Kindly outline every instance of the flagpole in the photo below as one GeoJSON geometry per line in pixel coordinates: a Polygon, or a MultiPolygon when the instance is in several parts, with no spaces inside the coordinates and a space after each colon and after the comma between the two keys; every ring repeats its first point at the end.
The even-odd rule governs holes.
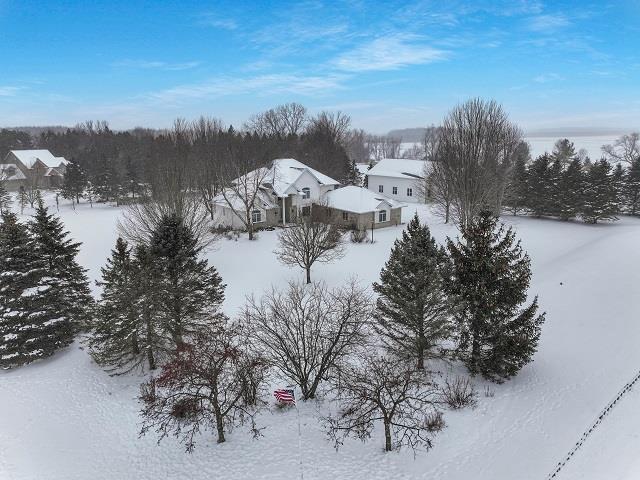
{"type": "Polygon", "coordinates": [[[295,404],[297,416],[298,430],[298,443],[299,457],[300,479],[303,480],[304,478],[303,468],[302,453],[301,429],[299,410],[297,401],[296,400],[295,404]]]}

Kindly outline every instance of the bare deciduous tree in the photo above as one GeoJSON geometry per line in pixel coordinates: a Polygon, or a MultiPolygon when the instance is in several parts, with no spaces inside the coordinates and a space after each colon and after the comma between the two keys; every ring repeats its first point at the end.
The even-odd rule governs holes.
{"type": "Polygon", "coordinates": [[[633,133],[623,135],[615,140],[613,144],[609,144],[602,146],[602,151],[609,160],[615,162],[624,162],[630,164],[632,164],[634,160],[640,158],[640,132],[631,132],[633,133]]]}
{"type": "Polygon", "coordinates": [[[341,372],[341,387],[339,391],[339,410],[336,415],[325,419],[329,437],[334,441],[337,447],[342,444],[346,437],[353,436],[364,441],[370,438],[375,426],[379,422],[383,423],[385,438],[385,452],[403,446],[408,446],[415,450],[421,448],[429,449],[432,445],[433,434],[445,426],[441,415],[437,408],[440,398],[439,390],[436,384],[426,379],[423,372],[418,372],[408,364],[392,357],[370,355],[341,372]]]}
{"type": "Polygon", "coordinates": [[[314,398],[321,382],[331,376],[345,358],[359,348],[365,340],[372,309],[372,301],[370,295],[353,281],[343,287],[331,290],[321,283],[305,284],[290,282],[286,291],[279,291],[274,288],[259,301],[252,297],[248,299],[244,312],[244,323],[260,355],[264,357],[286,378],[299,386],[305,399],[314,398]]]}
{"type": "Polygon", "coordinates": [[[222,137],[223,121],[214,118],[201,117],[191,123],[190,127],[192,139],[192,152],[194,159],[194,166],[197,170],[195,185],[203,204],[209,213],[211,221],[215,220],[214,198],[218,195],[221,189],[219,174],[222,168],[225,147],[222,137]]]}
{"type": "Polygon", "coordinates": [[[500,211],[506,179],[513,160],[514,153],[523,136],[520,129],[510,122],[502,107],[493,100],[472,99],[454,108],[445,119],[440,129],[433,167],[434,172],[433,179],[436,192],[447,192],[451,197],[452,214],[463,230],[480,211],[488,209],[497,213],[500,211]]]}
{"type": "Polygon", "coordinates": [[[141,386],[140,400],[143,404],[142,412],[143,422],[140,434],[144,435],[152,430],[159,434],[158,442],[171,434],[185,444],[187,453],[194,450],[196,435],[203,431],[216,431],[218,443],[225,442],[225,431],[249,420],[254,436],[258,436],[259,432],[254,422],[255,405],[248,405],[245,401],[246,378],[250,376],[253,383],[258,379],[260,384],[266,371],[265,366],[261,359],[252,356],[243,350],[238,332],[228,325],[217,325],[208,329],[199,331],[190,341],[179,348],[172,360],[163,366],[160,375],[141,386]]]}
{"type": "Polygon", "coordinates": [[[315,129],[327,132],[335,142],[346,148],[349,129],[351,122],[350,116],[339,111],[337,112],[330,112],[324,111],[309,120],[308,130],[312,130],[315,129]]]}
{"type": "Polygon", "coordinates": [[[366,140],[366,144],[368,149],[370,158],[376,162],[386,158],[399,158],[401,149],[401,139],[387,136],[383,136],[369,135],[366,140]]]}
{"type": "Polygon", "coordinates": [[[297,135],[302,132],[307,122],[307,110],[303,105],[296,103],[287,103],[268,110],[259,114],[253,115],[244,125],[245,130],[256,133],[259,135],[276,136],[283,138],[290,135],[297,135]]]}
{"type": "Polygon", "coordinates": [[[279,247],[275,252],[279,260],[284,264],[290,266],[298,266],[306,270],[306,282],[311,284],[311,267],[315,262],[328,263],[341,258],[344,254],[343,232],[335,225],[314,221],[310,219],[299,218],[295,224],[282,230],[279,236],[279,247]]]}

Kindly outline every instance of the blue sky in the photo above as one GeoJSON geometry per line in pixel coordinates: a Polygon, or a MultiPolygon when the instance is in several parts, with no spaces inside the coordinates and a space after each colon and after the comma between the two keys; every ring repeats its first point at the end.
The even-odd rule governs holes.
{"type": "Polygon", "coordinates": [[[107,119],[114,128],[169,126],[175,117],[193,118],[202,114],[220,117],[228,124],[239,125],[251,114],[284,102],[298,101],[314,112],[322,109],[341,110],[351,115],[355,126],[375,132],[438,123],[451,106],[474,95],[497,99],[524,129],[579,127],[613,128],[623,131],[640,128],[640,0],[609,2],[476,1],[472,2],[414,0],[405,2],[352,0],[275,2],[219,1],[215,2],[114,0],[76,1],[0,0],[0,125],[72,124],[89,119],[107,119]]]}

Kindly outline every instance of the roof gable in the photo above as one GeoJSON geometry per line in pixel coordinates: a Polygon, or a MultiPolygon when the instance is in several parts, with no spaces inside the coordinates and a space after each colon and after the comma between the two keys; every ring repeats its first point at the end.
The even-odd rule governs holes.
{"type": "Polygon", "coordinates": [[[424,178],[424,174],[425,162],[421,160],[399,159],[382,159],[372,168],[367,173],[367,175],[374,176],[380,176],[396,178],[416,179],[420,179],[424,178]]]}
{"type": "Polygon", "coordinates": [[[39,161],[48,168],[54,168],[67,163],[67,160],[63,157],[55,157],[49,150],[43,149],[39,149],[37,150],[11,150],[10,153],[16,157],[23,165],[30,169],[39,161]]]}

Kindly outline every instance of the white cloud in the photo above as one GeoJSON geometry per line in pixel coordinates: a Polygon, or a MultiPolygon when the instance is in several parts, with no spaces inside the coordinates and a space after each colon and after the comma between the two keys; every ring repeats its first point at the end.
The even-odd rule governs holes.
{"type": "Polygon", "coordinates": [[[546,83],[556,81],[563,80],[563,77],[558,74],[554,73],[545,73],[547,74],[542,74],[537,76],[533,78],[533,81],[537,83],[546,83]]]}
{"type": "Polygon", "coordinates": [[[238,28],[238,24],[235,20],[228,18],[222,18],[212,13],[205,13],[200,16],[199,25],[205,26],[209,26],[222,29],[229,30],[234,30],[238,28]]]}
{"type": "Polygon", "coordinates": [[[183,85],[148,94],[146,97],[151,100],[174,103],[197,99],[222,97],[234,95],[253,94],[257,95],[272,94],[286,94],[313,95],[322,94],[342,88],[342,83],[347,77],[343,75],[309,76],[290,74],[268,74],[248,78],[228,77],[222,77],[199,83],[183,85]]]}
{"type": "Polygon", "coordinates": [[[542,14],[530,18],[528,22],[528,28],[533,31],[543,33],[552,32],[570,25],[570,22],[567,17],[561,14],[542,14]]]}
{"type": "Polygon", "coordinates": [[[170,71],[179,71],[194,68],[201,64],[201,62],[196,62],[172,63],[161,61],[137,60],[126,59],[124,60],[112,63],[111,65],[115,67],[121,67],[145,69],[156,69],[170,71]]]}
{"type": "Polygon", "coordinates": [[[425,64],[446,59],[448,55],[447,51],[434,48],[426,44],[417,42],[418,36],[402,34],[396,34],[391,36],[381,37],[375,39],[339,56],[333,61],[333,65],[339,69],[352,72],[368,71],[393,70],[411,65],[425,64]]]}
{"type": "Polygon", "coordinates": [[[16,96],[19,91],[24,89],[22,88],[24,87],[8,86],[0,86],[0,97],[12,97],[16,96]]]}

